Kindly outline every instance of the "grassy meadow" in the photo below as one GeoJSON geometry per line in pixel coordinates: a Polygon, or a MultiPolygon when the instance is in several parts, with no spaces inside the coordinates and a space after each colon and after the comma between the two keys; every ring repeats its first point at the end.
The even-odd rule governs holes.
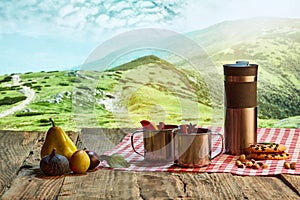
{"type": "MultiPolygon", "coordinates": [[[[49,117],[54,118],[57,124],[61,126],[66,130],[77,130],[82,127],[139,127],[139,121],[142,119],[149,119],[156,122],[163,121],[168,123],[179,124],[184,122],[188,123],[192,122],[206,126],[211,124],[214,119],[217,126],[223,126],[223,110],[221,109],[219,115],[212,114],[212,109],[209,96],[199,96],[199,94],[204,94],[207,88],[194,85],[186,79],[185,70],[180,70],[169,63],[153,56],[145,58],[150,61],[145,63],[142,58],[122,66],[102,72],[92,73],[93,75],[88,78],[79,72],[71,71],[33,72],[20,74],[21,84],[29,86],[35,90],[35,100],[23,109],[11,115],[1,118],[0,123],[1,129],[25,130],[33,130],[46,131],[50,125],[49,117]],[[92,100],[88,106],[87,99],[92,100]],[[74,98],[78,100],[74,104],[74,98]],[[54,101],[61,98],[59,102],[54,101]]],[[[281,119],[275,119],[271,118],[259,119],[259,127],[296,127],[299,120],[298,116],[281,119]]],[[[15,88],[11,89],[8,87],[4,90],[3,84],[7,83],[1,83],[1,88],[6,92],[1,95],[1,100],[7,95],[19,95],[15,88]]],[[[3,110],[16,105],[16,104],[1,106],[0,107],[3,110]]],[[[8,76],[1,76],[1,80],[8,76]]]]}
{"type": "Polygon", "coordinates": [[[181,60],[177,60],[173,57],[162,59],[152,55],[142,57],[119,66],[102,71],[67,71],[31,72],[20,74],[20,85],[13,87],[12,75],[0,75],[0,113],[19,104],[26,98],[19,90],[24,86],[32,88],[35,92],[35,99],[24,108],[10,115],[0,118],[0,129],[27,130],[46,131],[50,125],[49,118],[51,117],[66,130],[77,130],[82,127],[140,127],[139,121],[143,119],[151,120],[157,123],[163,121],[170,124],[192,123],[206,126],[210,125],[223,126],[224,118],[224,105],[222,77],[222,65],[226,63],[233,63],[237,60],[248,60],[252,63],[259,63],[258,86],[258,127],[277,127],[298,128],[300,123],[300,30],[299,20],[287,19],[250,19],[224,22],[203,30],[186,34],[205,49],[217,68],[218,74],[209,74],[210,81],[217,84],[208,85],[203,76],[195,71],[181,60]]]}

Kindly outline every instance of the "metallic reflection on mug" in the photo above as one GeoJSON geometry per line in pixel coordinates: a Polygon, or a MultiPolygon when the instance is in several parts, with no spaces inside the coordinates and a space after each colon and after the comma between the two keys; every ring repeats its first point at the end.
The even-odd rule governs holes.
{"type": "Polygon", "coordinates": [[[223,135],[218,133],[212,133],[209,129],[199,128],[196,133],[182,134],[178,133],[175,138],[175,158],[176,156],[175,164],[184,167],[202,167],[210,164],[211,160],[216,157],[223,153],[224,146],[224,142],[223,135]],[[212,158],[212,135],[216,135],[221,137],[222,143],[222,147],[219,153],[212,158]]]}
{"type": "Polygon", "coordinates": [[[177,129],[177,125],[167,125],[165,126],[169,129],[157,130],[138,130],[132,133],[131,138],[131,145],[135,153],[139,154],[139,155],[143,156],[145,161],[154,162],[173,162],[175,158],[174,152],[174,138],[176,134],[177,129]],[[138,133],[143,133],[144,154],[142,154],[136,150],[136,148],[134,145],[134,135],[138,133]]]}

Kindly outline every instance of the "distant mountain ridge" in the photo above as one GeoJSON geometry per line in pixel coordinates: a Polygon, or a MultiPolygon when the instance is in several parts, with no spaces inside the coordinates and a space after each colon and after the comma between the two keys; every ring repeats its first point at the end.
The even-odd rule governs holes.
{"type": "MultiPolygon", "coordinates": [[[[274,18],[270,17],[266,18],[255,18],[222,22],[202,30],[187,33],[187,35],[205,49],[217,66],[221,68],[223,64],[229,63],[233,63],[237,60],[249,60],[250,62],[259,64],[258,85],[258,95],[259,117],[268,119],[273,118],[282,119],[287,117],[300,115],[300,23],[300,19],[274,18]]],[[[154,57],[148,56],[131,61],[131,63],[138,62],[150,62],[158,59],[154,57]]],[[[129,66],[127,63],[115,69],[125,69],[129,66]]],[[[168,61],[180,67],[181,63],[172,62],[172,56],[168,61]]],[[[216,92],[220,92],[223,88],[215,88],[216,92]]],[[[192,72],[185,71],[188,75],[192,74],[192,72]]]]}
{"type": "Polygon", "coordinates": [[[300,19],[274,18],[252,18],[250,19],[223,22],[199,31],[195,31],[187,34],[190,37],[205,49],[217,66],[221,67],[224,63],[232,63],[238,60],[248,60],[251,62],[259,64],[258,87],[258,100],[260,117],[267,118],[275,117],[280,119],[290,116],[296,116],[300,115],[300,26],[300,19]]]}
{"type": "Polygon", "coordinates": [[[187,33],[186,35],[194,40],[202,46],[209,51],[216,51],[221,50],[229,46],[258,38],[272,31],[287,32],[294,31],[298,32],[300,29],[300,19],[294,18],[287,18],[265,17],[255,17],[255,18],[235,20],[221,22],[203,29],[187,33]]]}
{"type": "MultiPolygon", "coordinates": [[[[273,17],[263,18],[260,17],[256,18],[246,19],[231,21],[226,21],[198,31],[194,31],[186,34],[206,50],[208,54],[218,67],[222,67],[223,64],[229,63],[233,63],[237,60],[249,60],[250,62],[259,64],[258,85],[258,96],[259,116],[266,119],[273,118],[282,119],[287,117],[300,115],[300,23],[300,19],[280,18],[271,18],[273,17]]],[[[172,56],[168,61],[180,67],[182,63],[172,62],[172,56]]],[[[215,88],[218,93],[221,88],[215,88]]],[[[123,68],[128,66],[124,63],[123,68]]],[[[136,59],[140,61],[143,59],[136,59]]]]}

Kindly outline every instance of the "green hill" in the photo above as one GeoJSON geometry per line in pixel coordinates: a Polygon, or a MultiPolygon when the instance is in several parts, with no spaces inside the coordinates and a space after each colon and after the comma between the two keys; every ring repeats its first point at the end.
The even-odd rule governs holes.
{"type": "MultiPolygon", "coordinates": [[[[20,96],[25,97],[18,91],[24,86],[32,88],[35,92],[34,100],[27,105],[22,109],[17,111],[10,115],[1,118],[0,123],[0,129],[23,130],[39,130],[46,131],[50,125],[49,122],[49,118],[53,117],[57,123],[70,130],[74,130],[74,122],[71,117],[72,111],[72,95],[73,85],[75,80],[75,76],[69,76],[69,72],[63,71],[54,71],[52,72],[30,72],[22,74],[19,74],[20,80],[18,86],[8,86],[13,83],[12,80],[9,82],[1,83],[0,87],[2,91],[1,98],[7,98],[14,94],[13,96],[20,96]]],[[[14,107],[22,102],[10,102],[9,105],[0,105],[0,113],[14,107]]],[[[12,77],[12,75],[8,75],[4,76],[1,76],[0,79],[8,77],[12,77]]]]}
{"type": "MultiPolygon", "coordinates": [[[[150,55],[103,72],[87,71],[75,71],[29,72],[24,74],[20,74],[20,87],[25,85],[35,90],[35,99],[23,109],[11,115],[1,118],[0,125],[0,129],[35,130],[46,130],[50,126],[49,117],[53,117],[58,124],[68,130],[76,130],[81,127],[140,127],[139,121],[142,119],[150,119],[156,122],[163,121],[178,124],[183,121],[206,125],[211,124],[212,118],[211,100],[208,93],[207,87],[203,81],[192,72],[187,70],[178,68],[162,59],[150,55]]],[[[5,87],[1,85],[6,94],[10,95],[12,91],[18,93],[15,87],[5,87]]],[[[17,104],[11,103],[11,105],[5,107],[1,111],[11,108],[17,104]]],[[[0,78],[10,80],[11,74],[0,78]]]]}
{"type": "MultiPolygon", "coordinates": [[[[187,35],[206,49],[212,60],[220,67],[226,63],[233,63],[237,60],[249,60],[250,62],[259,64],[258,85],[258,94],[259,116],[262,119],[282,119],[300,115],[300,36],[300,19],[263,18],[255,18],[246,20],[229,21],[221,23],[200,31],[196,31],[187,35]]],[[[297,123],[300,123],[299,119],[297,123]]]]}
{"type": "Polygon", "coordinates": [[[156,122],[163,121],[170,123],[190,122],[205,125],[213,124],[223,126],[223,86],[220,77],[222,77],[222,65],[226,63],[233,63],[237,60],[248,60],[252,63],[259,63],[258,86],[259,127],[296,127],[300,122],[300,82],[299,78],[300,52],[300,19],[254,18],[252,19],[223,22],[202,30],[186,34],[204,48],[218,69],[219,74],[209,74],[210,81],[217,84],[208,86],[202,74],[195,73],[192,67],[188,67],[189,63],[170,57],[165,60],[152,55],[146,56],[105,71],[70,71],[30,72],[20,75],[20,85],[12,86],[12,75],[0,76],[0,86],[1,98],[0,113],[21,103],[24,97],[19,91],[22,86],[27,86],[35,90],[35,99],[23,109],[0,119],[0,129],[35,130],[47,130],[50,125],[49,117],[54,118],[60,126],[67,130],[76,130],[81,127],[139,127],[140,119],[149,119],[156,122]],[[213,91],[217,96],[213,97],[209,90],[213,91]]]}
{"type": "Polygon", "coordinates": [[[80,93],[83,93],[90,98],[82,98],[78,97],[78,101],[73,106],[75,113],[82,113],[74,118],[79,120],[78,124],[89,124],[89,126],[95,126],[99,124],[103,126],[132,127],[140,127],[139,121],[142,119],[149,119],[157,122],[161,121],[178,124],[182,121],[205,124],[211,123],[212,117],[211,101],[207,87],[203,80],[193,72],[179,68],[155,56],[149,55],[132,61],[122,65],[103,72],[99,72],[99,82],[93,86],[90,84],[88,79],[83,79],[74,87],[79,88],[83,85],[89,85],[96,87],[99,92],[95,101],[98,102],[95,110],[94,103],[86,100],[91,99],[93,88],[90,89],[90,94],[86,91],[81,90],[80,93]],[[97,114],[97,120],[89,114],[95,111],[97,114]],[[110,111],[107,113],[99,112],[104,110],[110,111]],[[81,107],[77,105],[86,105],[81,107]]]}

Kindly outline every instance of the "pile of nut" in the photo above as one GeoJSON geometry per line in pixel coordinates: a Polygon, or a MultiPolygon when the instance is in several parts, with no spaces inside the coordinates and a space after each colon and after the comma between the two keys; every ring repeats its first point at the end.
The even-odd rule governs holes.
{"type": "Polygon", "coordinates": [[[292,163],[286,162],[284,162],[284,168],[287,169],[291,169],[295,170],[296,168],[296,162],[290,162],[292,163]]]}
{"type": "Polygon", "coordinates": [[[268,167],[268,165],[262,162],[255,161],[254,159],[248,160],[247,159],[245,155],[246,154],[241,154],[236,162],[236,166],[239,168],[243,168],[247,167],[245,168],[260,169],[258,168],[267,169],[268,167]]]}
{"type": "MultiPolygon", "coordinates": [[[[236,162],[236,166],[239,168],[245,168],[258,169],[262,168],[263,169],[267,169],[268,167],[268,165],[267,164],[260,161],[257,161],[253,159],[249,160],[248,161],[245,154],[241,154],[236,162]]],[[[284,162],[284,168],[287,169],[291,169],[295,170],[296,168],[296,162],[286,162],[288,161],[284,162]]]]}

